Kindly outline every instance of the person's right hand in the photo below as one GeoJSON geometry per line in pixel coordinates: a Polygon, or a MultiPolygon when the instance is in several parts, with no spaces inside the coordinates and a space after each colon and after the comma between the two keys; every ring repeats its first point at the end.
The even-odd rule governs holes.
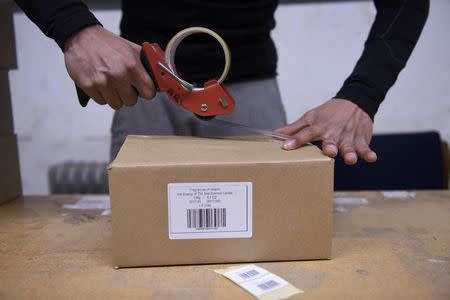
{"type": "Polygon", "coordinates": [[[98,25],[83,28],[66,40],[65,45],[64,57],[67,70],[70,76],[77,85],[88,95],[94,100],[101,105],[108,104],[114,109],[119,109],[123,105],[130,106],[136,104],[138,95],[146,99],[152,99],[155,95],[155,87],[150,77],[144,68],[140,60],[140,53],[141,47],[118,36],[98,25]]]}

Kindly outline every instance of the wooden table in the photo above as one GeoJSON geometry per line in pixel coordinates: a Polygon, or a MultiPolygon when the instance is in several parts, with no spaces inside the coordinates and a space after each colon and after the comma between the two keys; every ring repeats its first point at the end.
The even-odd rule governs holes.
{"type": "MultiPolygon", "coordinates": [[[[110,216],[102,216],[103,210],[93,209],[77,210],[70,206],[79,200],[81,196],[53,196],[49,197],[25,197],[0,206],[0,299],[82,298],[113,299],[253,299],[250,295],[212,270],[227,266],[221,265],[113,269],[110,259],[110,216]]],[[[337,297],[344,299],[354,298],[393,299],[405,298],[420,299],[450,299],[450,191],[445,191],[411,193],[395,198],[386,198],[383,193],[336,193],[333,247],[333,259],[326,261],[306,261],[257,264],[281,276],[306,292],[292,297],[296,299],[333,299],[337,297]]]]}

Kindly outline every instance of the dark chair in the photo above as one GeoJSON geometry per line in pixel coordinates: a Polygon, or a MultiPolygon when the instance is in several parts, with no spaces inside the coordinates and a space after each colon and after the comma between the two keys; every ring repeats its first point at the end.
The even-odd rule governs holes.
{"type": "Polygon", "coordinates": [[[439,133],[435,132],[424,132],[422,133],[394,134],[386,134],[374,135],[371,144],[371,146],[378,156],[378,162],[370,164],[359,159],[357,164],[353,166],[347,166],[340,157],[335,160],[335,191],[368,190],[407,190],[440,189],[448,188],[448,163],[449,153],[445,143],[441,142],[439,133]]]}

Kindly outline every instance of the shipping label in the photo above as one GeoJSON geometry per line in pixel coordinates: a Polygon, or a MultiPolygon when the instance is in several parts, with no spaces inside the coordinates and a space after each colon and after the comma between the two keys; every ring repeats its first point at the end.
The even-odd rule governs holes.
{"type": "Polygon", "coordinates": [[[169,239],[206,239],[229,238],[252,238],[252,182],[209,182],[207,183],[168,183],[168,203],[169,239]]]}

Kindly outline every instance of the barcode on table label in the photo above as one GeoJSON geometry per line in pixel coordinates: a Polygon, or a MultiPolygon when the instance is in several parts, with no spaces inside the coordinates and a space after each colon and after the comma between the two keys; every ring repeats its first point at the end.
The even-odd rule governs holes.
{"type": "Polygon", "coordinates": [[[246,265],[239,267],[233,267],[223,270],[216,270],[216,272],[226,277],[253,295],[258,298],[264,294],[264,299],[279,299],[279,295],[285,295],[283,299],[287,298],[291,295],[302,292],[290,284],[282,278],[256,265],[246,265]]]}
{"type": "Polygon", "coordinates": [[[255,277],[240,283],[240,285],[254,295],[257,296],[277,290],[285,286],[290,284],[280,277],[272,273],[268,272],[261,276],[255,277]]]}
{"type": "Polygon", "coordinates": [[[239,276],[240,276],[244,279],[246,279],[256,276],[260,274],[259,272],[253,269],[246,272],[240,273],[239,272],[239,276]]]}
{"type": "Polygon", "coordinates": [[[274,280],[270,280],[268,281],[257,285],[257,287],[264,291],[266,291],[274,288],[279,286],[281,284],[274,280]]]}
{"type": "MultiPolygon", "coordinates": [[[[248,265],[241,267],[228,272],[223,276],[225,276],[231,280],[239,284],[243,282],[257,279],[264,276],[264,275],[268,274],[268,271],[255,265],[248,265]]],[[[262,280],[258,280],[258,283],[262,283],[264,281],[268,281],[263,279],[262,280]]]]}
{"type": "Polygon", "coordinates": [[[186,214],[187,212],[187,228],[198,228],[202,229],[215,228],[226,227],[226,208],[210,208],[206,209],[187,209],[186,214]]]}

